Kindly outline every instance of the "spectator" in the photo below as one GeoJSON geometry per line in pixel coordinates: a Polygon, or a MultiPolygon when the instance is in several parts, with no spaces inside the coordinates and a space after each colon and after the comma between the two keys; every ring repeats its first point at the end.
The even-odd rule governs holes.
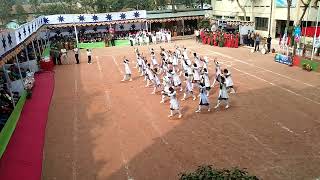
{"type": "Polygon", "coordinates": [[[255,51],[259,51],[260,42],[260,38],[259,34],[256,34],[255,41],[255,51]]]}
{"type": "Polygon", "coordinates": [[[271,41],[272,39],[269,33],[267,40],[267,52],[270,53],[271,51],[271,41]]]}

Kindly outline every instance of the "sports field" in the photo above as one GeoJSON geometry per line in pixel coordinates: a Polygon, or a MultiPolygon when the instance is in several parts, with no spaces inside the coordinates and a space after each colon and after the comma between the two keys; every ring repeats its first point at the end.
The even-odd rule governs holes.
{"type": "MultiPolygon", "coordinates": [[[[177,179],[180,172],[191,170],[202,164],[211,164],[221,168],[238,167],[247,168],[250,173],[266,180],[313,180],[320,176],[320,73],[308,72],[295,67],[290,67],[274,62],[272,55],[252,54],[247,48],[229,49],[197,44],[193,39],[174,42],[211,59],[209,69],[210,77],[213,81],[214,69],[213,57],[217,57],[222,66],[231,70],[237,93],[230,96],[230,109],[222,108],[209,112],[195,113],[199,102],[189,99],[181,103],[183,118],[167,118],[169,111],[169,102],[160,105],[160,93],[152,95],[152,88],[145,88],[145,83],[134,67],[135,55],[132,47],[118,47],[93,49],[93,64],[86,64],[86,55],[83,50],[80,65],[73,64],[55,67],[55,89],[50,110],[46,133],[43,175],[43,180],[122,180],[126,179],[143,180],[170,180],[177,179]],[[124,68],[122,63],[124,55],[130,60],[133,77],[133,82],[120,82],[123,77],[124,68]]],[[[211,92],[210,99],[213,107],[216,103],[218,89],[217,85],[211,92]]],[[[143,46],[138,49],[151,60],[147,46],[143,46]]],[[[160,44],[166,49],[175,49],[173,44],[160,44]]],[[[160,45],[152,45],[159,55],[160,45]]],[[[68,57],[74,62],[72,51],[68,57]]],[[[178,92],[178,99],[182,98],[182,94],[178,92]]]]}

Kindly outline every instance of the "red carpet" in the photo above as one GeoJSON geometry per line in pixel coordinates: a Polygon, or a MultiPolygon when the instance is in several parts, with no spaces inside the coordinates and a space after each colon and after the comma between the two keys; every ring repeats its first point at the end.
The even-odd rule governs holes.
{"type": "Polygon", "coordinates": [[[35,75],[36,81],[31,100],[27,100],[14,133],[0,162],[0,180],[41,180],[42,165],[43,157],[43,150],[45,138],[45,131],[49,108],[54,88],[54,75],[51,71],[35,75]]]}

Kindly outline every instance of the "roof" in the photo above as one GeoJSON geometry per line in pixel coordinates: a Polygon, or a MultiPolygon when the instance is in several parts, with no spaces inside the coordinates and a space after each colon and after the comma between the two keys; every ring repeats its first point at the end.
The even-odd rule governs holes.
{"type": "Polygon", "coordinates": [[[147,14],[147,19],[155,19],[172,18],[184,17],[201,16],[205,16],[205,12],[204,10],[188,11],[181,11],[173,13],[174,12],[169,11],[165,10],[167,11],[148,11],[147,14]]]}

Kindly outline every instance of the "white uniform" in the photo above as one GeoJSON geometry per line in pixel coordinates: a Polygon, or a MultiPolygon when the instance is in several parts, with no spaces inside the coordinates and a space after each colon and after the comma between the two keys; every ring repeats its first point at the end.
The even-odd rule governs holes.
{"type": "Polygon", "coordinates": [[[198,67],[194,67],[194,71],[193,76],[195,81],[200,81],[199,67],[198,69],[198,67]]]}
{"type": "Polygon", "coordinates": [[[149,80],[153,81],[154,77],[153,73],[152,72],[148,66],[146,69],[146,72],[148,76],[149,80]]]}
{"type": "Polygon", "coordinates": [[[178,64],[178,60],[177,56],[173,56],[172,60],[172,64],[175,66],[179,65],[178,64]]]}
{"type": "Polygon", "coordinates": [[[231,77],[231,73],[227,73],[229,74],[225,75],[226,85],[227,89],[229,87],[233,87],[233,82],[231,77]]]}
{"type": "Polygon", "coordinates": [[[226,84],[224,83],[220,83],[220,87],[218,99],[221,100],[227,100],[229,97],[227,91],[226,84]]]}
{"type": "Polygon", "coordinates": [[[159,87],[160,85],[161,87],[161,83],[159,78],[155,73],[154,75],[154,85],[159,87]]]}
{"type": "Polygon", "coordinates": [[[125,74],[127,75],[131,75],[131,71],[128,63],[124,63],[125,74]]]}
{"type": "Polygon", "coordinates": [[[155,35],[152,35],[152,42],[153,44],[157,44],[157,39],[155,35]]]}
{"type": "Polygon", "coordinates": [[[193,86],[191,81],[189,77],[187,77],[186,81],[186,85],[185,90],[186,94],[193,92],[193,86]]]}
{"type": "Polygon", "coordinates": [[[171,32],[167,32],[167,40],[169,44],[171,41],[171,32]]]}
{"type": "Polygon", "coordinates": [[[153,55],[151,56],[152,64],[153,66],[157,66],[158,64],[157,60],[156,59],[155,55],[153,55]]]}
{"type": "Polygon", "coordinates": [[[179,103],[176,97],[176,93],[175,90],[172,94],[171,91],[169,94],[168,92],[168,96],[170,97],[170,109],[173,110],[179,110],[179,103]]]}
{"type": "Polygon", "coordinates": [[[202,86],[198,87],[200,88],[200,98],[199,105],[204,105],[208,106],[210,104],[209,101],[209,100],[206,93],[207,89],[206,91],[206,87],[202,86]]]}
{"type": "Polygon", "coordinates": [[[209,76],[207,72],[206,71],[203,75],[204,83],[206,88],[210,88],[210,83],[209,76]]]}
{"type": "Polygon", "coordinates": [[[186,49],[183,51],[183,55],[185,59],[189,59],[187,50],[186,49]]]}
{"type": "Polygon", "coordinates": [[[173,85],[176,87],[181,85],[181,81],[179,75],[174,72],[172,76],[173,78],[173,85]]]}
{"type": "Polygon", "coordinates": [[[205,58],[204,56],[204,61],[203,68],[206,68],[208,71],[208,67],[209,61],[207,55],[205,58]]]}

